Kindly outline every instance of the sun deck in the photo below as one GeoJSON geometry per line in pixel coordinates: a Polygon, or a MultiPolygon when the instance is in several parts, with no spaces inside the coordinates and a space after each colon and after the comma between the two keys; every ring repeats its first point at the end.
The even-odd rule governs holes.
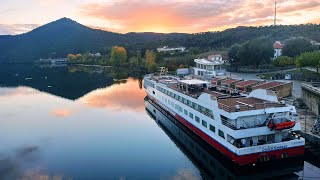
{"type": "Polygon", "coordinates": [[[218,99],[219,108],[224,110],[228,112],[235,112],[252,110],[268,108],[275,107],[285,107],[285,105],[280,103],[274,102],[264,101],[264,100],[251,97],[241,97],[239,98],[234,98],[218,99]]]}

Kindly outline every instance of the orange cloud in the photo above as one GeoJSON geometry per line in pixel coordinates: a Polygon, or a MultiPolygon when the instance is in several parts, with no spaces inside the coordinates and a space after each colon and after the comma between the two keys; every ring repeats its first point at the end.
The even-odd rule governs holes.
{"type": "Polygon", "coordinates": [[[74,113],[75,111],[71,109],[67,109],[66,108],[62,109],[55,109],[51,111],[51,114],[57,117],[67,117],[74,113]]]}
{"type": "MultiPolygon", "coordinates": [[[[104,22],[103,27],[108,27],[107,29],[125,32],[133,31],[138,32],[145,32],[149,31],[158,32],[188,32],[188,33],[212,30],[220,30],[226,28],[240,26],[248,26],[269,25],[273,24],[274,6],[274,0],[262,0],[252,1],[228,0],[224,1],[212,0],[174,0],[170,1],[162,0],[155,1],[147,0],[134,0],[130,1],[126,0],[110,1],[111,0],[101,3],[89,3],[80,6],[79,12],[81,16],[90,18],[104,22]]],[[[279,18],[278,23],[290,24],[305,23],[309,22],[315,16],[319,16],[318,9],[320,1],[312,1],[294,0],[290,1],[284,0],[278,0],[278,12],[279,18]]]]}
{"type": "Polygon", "coordinates": [[[143,100],[146,95],[145,90],[141,89],[138,88],[139,84],[139,80],[129,79],[126,83],[122,84],[115,84],[110,87],[105,88],[96,90],[89,93],[84,96],[77,101],[79,101],[84,104],[95,107],[105,108],[117,110],[130,110],[143,111],[145,108],[143,101],[143,100]]]}

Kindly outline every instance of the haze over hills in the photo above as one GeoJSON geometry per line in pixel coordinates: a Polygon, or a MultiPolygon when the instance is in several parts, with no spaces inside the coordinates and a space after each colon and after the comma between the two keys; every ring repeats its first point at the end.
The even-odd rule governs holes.
{"type": "Polygon", "coordinates": [[[70,53],[99,52],[103,48],[110,48],[115,45],[125,46],[130,51],[140,50],[142,48],[149,49],[169,44],[180,45],[188,47],[211,48],[215,48],[228,47],[235,43],[240,43],[262,36],[268,36],[275,40],[284,40],[293,37],[298,37],[300,36],[318,41],[320,41],[320,25],[309,24],[305,25],[275,26],[253,27],[241,27],[229,29],[219,32],[209,32],[193,34],[175,33],[168,34],[156,33],[132,33],[122,34],[94,29],[87,27],[67,18],[63,18],[39,27],[27,33],[11,36],[0,36],[0,62],[32,62],[41,58],[58,57],[65,57],[70,53]]]}

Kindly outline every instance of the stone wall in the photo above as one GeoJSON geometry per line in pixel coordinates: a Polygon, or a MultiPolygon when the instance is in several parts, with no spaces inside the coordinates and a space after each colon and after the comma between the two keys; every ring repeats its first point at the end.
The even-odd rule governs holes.
{"type": "Polygon", "coordinates": [[[315,113],[315,114],[320,115],[319,109],[320,103],[320,88],[313,87],[312,85],[306,84],[302,84],[301,89],[302,87],[302,94],[301,96],[303,100],[306,104],[309,109],[310,110],[315,113]]]}
{"type": "Polygon", "coordinates": [[[287,97],[292,95],[293,86],[293,82],[288,82],[290,83],[286,83],[270,89],[274,91],[275,91],[277,95],[278,98],[282,98],[287,97]]]}

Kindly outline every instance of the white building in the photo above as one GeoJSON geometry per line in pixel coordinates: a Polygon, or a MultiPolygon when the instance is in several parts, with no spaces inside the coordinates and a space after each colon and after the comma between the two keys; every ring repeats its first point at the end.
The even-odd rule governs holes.
{"type": "Polygon", "coordinates": [[[275,41],[274,46],[273,44],[274,52],[274,58],[276,58],[282,55],[282,49],[284,45],[279,41],[275,41]]]}
{"type": "Polygon", "coordinates": [[[184,47],[176,47],[170,48],[167,46],[163,46],[165,47],[157,48],[158,53],[159,52],[165,52],[176,51],[185,52],[186,48],[184,47]]]}
{"type": "Polygon", "coordinates": [[[223,75],[224,75],[225,70],[220,67],[224,64],[224,63],[222,59],[220,60],[200,59],[199,58],[194,60],[194,61],[196,64],[197,65],[193,68],[194,70],[194,75],[201,76],[205,78],[209,79],[216,76],[223,75]]]}

